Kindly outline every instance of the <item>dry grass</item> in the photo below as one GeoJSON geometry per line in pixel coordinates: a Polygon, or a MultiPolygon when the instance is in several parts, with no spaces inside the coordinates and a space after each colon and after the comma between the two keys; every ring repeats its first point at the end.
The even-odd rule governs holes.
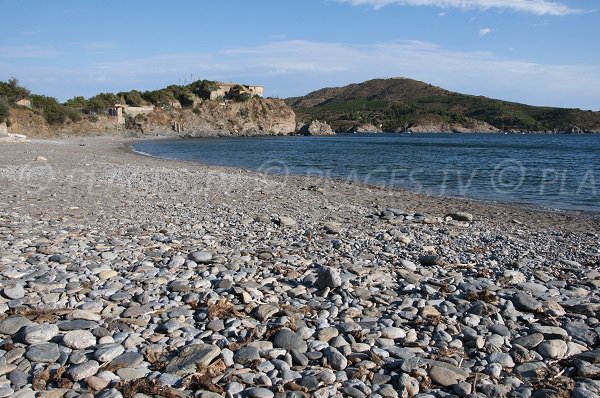
{"type": "Polygon", "coordinates": [[[229,344],[227,348],[234,352],[238,350],[240,348],[246,346],[251,342],[255,340],[256,336],[256,329],[252,329],[252,331],[247,337],[240,341],[234,342],[229,344]]]}
{"type": "Polygon", "coordinates": [[[553,392],[550,396],[552,398],[571,398],[573,390],[575,386],[575,382],[570,378],[562,376],[563,371],[558,372],[552,369],[546,368],[540,368],[535,371],[536,376],[532,383],[535,390],[539,390],[543,389],[550,390],[553,392]]]}
{"type": "Polygon", "coordinates": [[[372,377],[372,372],[368,369],[365,367],[359,367],[358,370],[353,373],[352,373],[351,377],[352,379],[363,380],[363,378],[366,378],[367,376],[372,377]]]}
{"type": "Polygon", "coordinates": [[[468,357],[462,348],[445,347],[439,350],[435,353],[431,355],[431,359],[435,360],[439,360],[448,358],[452,356],[457,355],[462,358],[466,358],[468,357]]]}
{"type": "Polygon", "coordinates": [[[63,377],[66,368],[61,367],[52,371],[49,367],[35,375],[32,381],[32,389],[35,391],[46,391],[51,384],[55,384],[57,388],[66,389],[72,388],[73,382],[68,379],[63,377]]]}
{"type": "Polygon", "coordinates": [[[484,289],[478,292],[470,292],[467,296],[467,300],[472,301],[482,301],[488,303],[495,303],[499,300],[496,294],[487,289],[484,289]]]}
{"type": "Polygon", "coordinates": [[[10,316],[17,315],[22,316],[34,322],[41,323],[51,323],[55,321],[61,317],[68,314],[72,312],[72,310],[64,308],[54,309],[22,308],[9,309],[9,310],[5,312],[3,319],[10,316]]]}
{"type": "Polygon", "coordinates": [[[365,330],[361,329],[359,330],[355,330],[350,332],[351,336],[352,335],[356,342],[361,343],[364,341],[367,336],[367,332],[365,330]]]}
{"type": "Polygon", "coordinates": [[[206,304],[208,317],[212,319],[217,318],[222,318],[226,316],[232,316],[239,317],[241,314],[235,309],[233,304],[229,302],[226,298],[222,298],[215,302],[207,302],[206,304]]]}
{"type": "Polygon", "coordinates": [[[203,390],[221,394],[224,392],[223,387],[212,382],[212,379],[224,373],[227,368],[222,359],[220,359],[207,366],[198,366],[197,372],[184,378],[183,385],[185,389],[196,391],[199,390],[203,390]]]}
{"type": "Polygon", "coordinates": [[[146,358],[146,359],[150,364],[150,369],[155,371],[159,371],[163,370],[166,366],[167,362],[164,357],[162,352],[153,351],[147,350],[145,354],[146,358]]]}
{"type": "Polygon", "coordinates": [[[8,352],[13,350],[17,348],[17,347],[14,343],[8,342],[6,342],[0,346],[1,349],[8,352]]]}
{"type": "Polygon", "coordinates": [[[126,382],[122,382],[117,385],[116,389],[121,392],[124,398],[131,398],[139,393],[154,396],[161,396],[165,398],[180,398],[180,395],[172,388],[160,386],[157,380],[149,380],[145,378],[138,379],[126,382]]]}

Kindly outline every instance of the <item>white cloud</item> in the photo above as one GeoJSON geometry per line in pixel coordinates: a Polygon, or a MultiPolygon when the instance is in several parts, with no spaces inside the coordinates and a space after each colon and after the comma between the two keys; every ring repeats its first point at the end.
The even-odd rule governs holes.
{"type": "Polygon", "coordinates": [[[70,67],[45,67],[25,65],[16,69],[0,56],[0,76],[16,76],[32,90],[64,99],[77,95],[90,96],[99,92],[138,89],[154,89],[188,79],[191,73],[195,78],[265,84],[267,95],[285,97],[305,94],[318,88],[342,85],[374,78],[400,76],[417,79],[455,91],[538,105],[577,107],[597,110],[597,94],[600,90],[600,65],[560,64],[542,64],[520,59],[506,59],[487,52],[465,52],[449,50],[431,43],[419,41],[398,41],[358,45],[286,40],[250,47],[227,49],[210,53],[191,53],[165,54],[148,57],[116,60],[109,62],[83,64],[70,67]]]}
{"type": "Polygon", "coordinates": [[[111,50],[119,47],[117,43],[100,41],[95,41],[93,42],[89,42],[82,45],[84,49],[92,51],[96,51],[111,50]]]}
{"type": "Polygon", "coordinates": [[[560,16],[583,12],[583,10],[570,8],[569,6],[557,2],[545,0],[337,0],[338,2],[347,3],[353,5],[364,5],[371,6],[377,9],[390,5],[425,6],[431,6],[444,8],[475,9],[486,10],[490,9],[509,10],[537,15],[549,15],[560,16]]]}
{"type": "Polygon", "coordinates": [[[21,46],[14,46],[0,47],[0,58],[41,58],[54,57],[60,53],[53,47],[42,46],[26,45],[21,46]]]}
{"type": "Polygon", "coordinates": [[[482,28],[479,30],[479,34],[482,36],[484,36],[492,32],[493,30],[490,28],[482,28]]]}

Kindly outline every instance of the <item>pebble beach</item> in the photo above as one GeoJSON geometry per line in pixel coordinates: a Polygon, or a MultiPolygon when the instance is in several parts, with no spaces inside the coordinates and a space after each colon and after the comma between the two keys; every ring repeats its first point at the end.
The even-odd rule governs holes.
{"type": "Polygon", "coordinates": [[[33,140],[28,144],[0,143],[0,397],[233,397],[480,398],[600,397],[600,215],[446,198],[328,179],[264,174],[247,170],[152,158],[131,152],[132,139],[114,137],[33,140]]]}

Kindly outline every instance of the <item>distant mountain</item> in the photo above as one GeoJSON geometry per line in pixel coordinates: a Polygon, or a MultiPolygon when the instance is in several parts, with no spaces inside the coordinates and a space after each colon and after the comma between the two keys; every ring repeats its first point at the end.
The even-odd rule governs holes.
{"type": "Polygon", "coordinates": [[[509,131],[564,132],[600,132],[600,112],[550,107],[538,107],[477,96],[455,93],[426,83],[406,78],[391,78],[389,79],[376,79],[343,87],[321,89],[300,97],[287,98],[286,102],[295,110],[298,120],[304,122],[315,119],[329,122],[335,131],[365,131],[374,130],[385,131],[478,132],[509,131]]]}

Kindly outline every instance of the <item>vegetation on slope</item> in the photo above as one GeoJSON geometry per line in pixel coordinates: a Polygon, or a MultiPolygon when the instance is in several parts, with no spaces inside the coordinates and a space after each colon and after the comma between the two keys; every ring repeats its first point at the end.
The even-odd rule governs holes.
{"type": "Polygon", "coordinates": [[[310,93],[303,97],[290,98],[286,101],[296,112],[301,121],[316,119],[327,120],[335,130],[347,130],[359,125],[368,124],[378,126],[385,131],[404,131],[415,125],[430,122],[456,124],[469,128],[477,121],[484,122],[501,130],[544,131],[600,131],[600,112],[584,111],[577,109],[570,109],[532,106],[482,97],[456,93],[415,80],[400,78],[378,79],[337,88],[326,88],[310,93]]]}
{"type": "MultiPolygon", "coordinates": [[[[101,93],[86,99],[82,96],[77,96],[68,100],[62,104],[55,98],[42,95],[33,94],[27,89],[19,85],[18,79],[12,78],[7,82],[0,82],[0,122],[9,121],[10,108],[15,106],[16,102],[22,99],[30,99],[32,112],[42,116],[50,125],[62,125],[66,123],[79,121],[85,118],[91,121],[96,121],[98,116],[107,114],[109,110],[119,103],[136,107],[150,105],[162,108],[171,108],[177,104],[184,108],[192,108],[197,100],[201,98],[206,98],[218,87],[216,81],[200,80],[184,86],[176,85],[171,85],[165,88],[141,92],[137,90],[115,93],[101,93]]],[[[234,99],[238,101],[247,101],[252,97],[244,93],[234,99]]]]}

